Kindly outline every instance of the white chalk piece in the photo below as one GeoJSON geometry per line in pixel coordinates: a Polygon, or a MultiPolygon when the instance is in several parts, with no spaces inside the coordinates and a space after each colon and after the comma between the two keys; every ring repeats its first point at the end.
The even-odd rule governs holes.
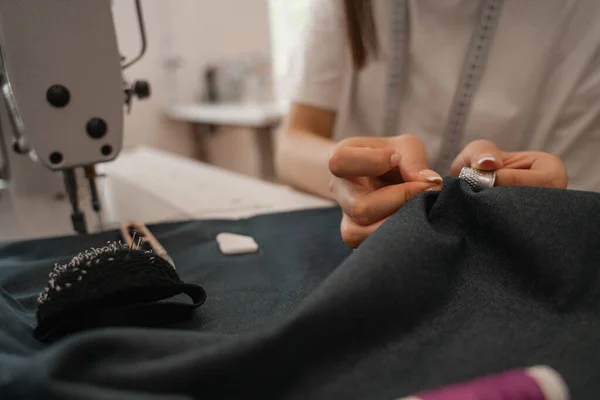
{"type": "Polygon", "coordinates": [[[258,251],[259,247],[255,240],[252,237],[243,235],[228,233],[219,233],[216,238],[219,248],[222,253],[227,255],[246,254],[253,253],[258,251]]]}

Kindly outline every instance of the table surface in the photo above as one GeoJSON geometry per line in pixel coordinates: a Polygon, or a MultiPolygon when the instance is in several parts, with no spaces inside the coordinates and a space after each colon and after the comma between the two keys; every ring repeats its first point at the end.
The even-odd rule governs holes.
{"type": "MultiPolygon", "coordinates": [[[[103,209],[102,215],[103,227],[99,225],[97,217],[91,210],[85,182],[81,182],[81,205],[85,211],[90,231],[117,228],[122,221],[133,220],[146,223],[215,218],[231,219],[244,218],[262,214],[333,206],[331,202],[293,190],[287,187],[234,173],[220,168],[151,148],[137,148],[123,153],[116,161],[103,165],[102,170],[107,176],[99,179],[99,189],[101,193],[103,209]]],[[[67,201],[41,195],[13,198],[9,192],[0,190],[0,241],[73,234],[69,218],[70,207],[67,201]]]]}
{"type": "Polygon", "coordinates": [[[192,123],[229,126],[238,126],[258,128],[271,126],[277,124],[284,116],[287,111],[287,107],[281,103],[238,104],[213,104],[192,103],[188,104],[177,104],[167,108],[166,112],[167,116],[173,119],[192,123]]]}

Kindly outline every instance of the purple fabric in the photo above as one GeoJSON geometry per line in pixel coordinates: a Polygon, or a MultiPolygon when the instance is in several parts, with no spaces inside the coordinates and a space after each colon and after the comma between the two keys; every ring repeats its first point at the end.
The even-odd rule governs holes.
{"type": "Polygon", "coordinates": [[[522,371],[516,370],[495,375],[483,377],[470,381],[440,388],[415,395],[421,400],[545,400],[544,395],[536,381],[522,371]]]}

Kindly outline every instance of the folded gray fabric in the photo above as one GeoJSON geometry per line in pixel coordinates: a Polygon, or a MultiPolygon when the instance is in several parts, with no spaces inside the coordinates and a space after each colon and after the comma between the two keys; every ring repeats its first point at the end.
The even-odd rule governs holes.
{"type": "Polygon", "coordinates": [[[514,368],[547,364],[563,375],[575,399],[600,399],[600,269],[600,194],[535,188],[491,188],[475,194],[466,183],[450,178],[441,193],[425,193],[407,204],[354,252],[348,251],[339,238],[339,209],[321,210],[265,216],[237,222],[218,221],[165,224],[150,227],[175,260],[181,279],[204,286],[208,295],[205,305],[196,311],[194,320],[162,329],[100,329],[76,334],[45,348],[31,338],[37,294],[44,286],[49,266],[95,244],[117,239],[117,233],[4,244],[0,246],[0,387],[1,398],[132,399],[220,399],[243,398],[280,399],[393,399],[426,389],[514,368]],[[234,257],[221,255],[213,238],[221,231],[252,235],[262,248],[259,253],[234,257]]]}

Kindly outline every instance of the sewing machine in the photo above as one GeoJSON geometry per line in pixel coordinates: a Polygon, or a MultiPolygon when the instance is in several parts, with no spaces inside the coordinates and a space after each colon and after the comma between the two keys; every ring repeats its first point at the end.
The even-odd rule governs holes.
{"type": "Polygon", "coordinates": [[[80,233],[87,232],[86,220],[80,204],[78,180],[85,178],[88,182],[93,210],[100,214],[102,207],[96,181],[96,165],[115,160],[122,148],[124,110],[129,108],[134,97],[145,98],[150,95],[148,82],[138,81],[131,85],[125,82],[122,71],[140,59],[145,52],[146,41],[140,0],[135,1],[142,42],[140,54],[128,61],[119,53],[110,0],[88,2],[74,1],[0,0],[0,54],[2,66],[1,86],[2,90],[1,125],[3,135],[0,170],[4,183],[16,203],[25,196],[62,195],[61,173],[65,190],[72,207],[71,218],[74,230],[80,233]]]}
{"type": "Polygon", "coordinates": [[[135,0],[143,48],[131,61],[123,60],[119,52],[110,1],[38,0],[0,0],[0,53],[2,60],[2,94],[0,104],[0,241],[87,232],[116,228],[123,220],[132,219],[146,223],[199,218],[243,218],[258,214],[330,206],[330,202],[275,184],[244,176],[153,149],[137,149],[122,151],[124,117],[134,97],[143,98],[149,96],[149,85],[141,80],[130,84],[124,81],[123,70],[141,58],[146,48],[145,32],[140,1],[135,0]]]}

